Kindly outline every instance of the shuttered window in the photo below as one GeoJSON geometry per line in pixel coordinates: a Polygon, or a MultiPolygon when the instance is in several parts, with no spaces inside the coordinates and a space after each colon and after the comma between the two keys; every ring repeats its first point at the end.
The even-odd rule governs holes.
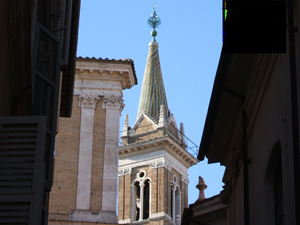
{"type": "Polygon", "coordinates": [[[62,55],[61,56],[62,61],[61,64],[64,65],[68,65],[68,57],[69,49],[70,37],[72,6],[72,0],[55,0],[55,4],[54,23],[54,33],[56,36],[61,42],[62,55]]]}
{"type": "Polygon", "coordinates": [[[35,39],[36,37],[33,54],[32,65],[32,87],[33,115],[47,115],[47,127],[45,145],[45,156],[44,160],[46,164],[45,180],[45,188],[49,191],[51,190],[53,173],[53,158],[55,143],[55,138],[56,132],[58,104],[59,81],[59,75],[61,56],[60,42],[56,37],[40,24],[37,24],[35,39]]]}
{"type": "Polygon", "coordinates": [[[38,225],[42,224],[42,217],[44,182],[45,169],[44,156],[46,133],[47,117],[33,117],[0,117],[0,224],[21,224],[38,225]]]}

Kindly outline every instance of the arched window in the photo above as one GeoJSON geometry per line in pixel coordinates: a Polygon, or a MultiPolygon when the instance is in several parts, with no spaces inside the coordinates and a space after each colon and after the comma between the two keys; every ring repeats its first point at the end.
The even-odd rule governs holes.
{"type": "Polygon", "coordinates": [[[145,170],[141,170],[137,175],[137,177],[133,182],[131,186],[131,221],[139,221],[144,220],[149,218],[150,214],[150,185],[151,181],[150,178],[146,177],[146,172],[145,170]]]}
{"type": "Polygon", "coordinates": [[[143,212],[143,219],[148,219],[149,217],[149,209],[150,211],[149,205],[150,195],[149,197],[150,193],[150,180],[146,179],[148,180],[145,180],[144,185],[144,198],[143,205],[144,203],[143,212]]]}
{"type": "Polygon", "coordinates": [[[172,181],[171,182],[171,217],[175,225],[180,225],[181,221],[181,193],[179,185],[177,183],[177,178],[174,174],[172,181]]]}

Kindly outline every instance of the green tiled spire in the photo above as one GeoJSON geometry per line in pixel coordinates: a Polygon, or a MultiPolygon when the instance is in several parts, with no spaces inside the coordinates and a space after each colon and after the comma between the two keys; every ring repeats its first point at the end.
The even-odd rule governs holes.
{"type": "Polygon", "coordinates": [[[155,40],[149,43],[149,51],[145,71],[142,86],[137,118],[143,113],[158,120],[160,114],[159,113],[161,107],[159,106],[164,105],[165,107],[165,116],[168,117],[168,107],[166,95],[163,81],[162,76],[159,57],[158,48],[158,44],[155,40]]]}

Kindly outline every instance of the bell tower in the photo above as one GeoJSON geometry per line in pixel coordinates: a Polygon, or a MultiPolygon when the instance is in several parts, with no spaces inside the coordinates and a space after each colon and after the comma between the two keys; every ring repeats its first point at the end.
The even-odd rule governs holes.
{"type": "Polygon", "coordinates": [[[119,147],[119,184],[118,217],[119,223],[133,223],[137,221],[143,221],[142,224],[180,224],[184,207],[188,207],[188,168],[196,164],[199,161],[186,151],[186,147],[183,124],[178,128],[173,114],[169,112],[167,101],[161,70],[158,49],[159,46],[155,38],[158,32],[154,29],[160,25],[160,20],[157,15],[154,7],[153,15],[148,19],[148,23],[153,29],[151,33],[153,38],[149,45],[149,51],[143,81],[136,123],[130,129],[128,115],[125,116],[124,127],[122,133],[122,146],[119,147]]]}

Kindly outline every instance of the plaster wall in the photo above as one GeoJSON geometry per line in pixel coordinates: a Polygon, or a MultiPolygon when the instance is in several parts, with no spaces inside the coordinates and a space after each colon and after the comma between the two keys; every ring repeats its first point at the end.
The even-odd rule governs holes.
{"type": "Polygon", "coordinates": [[[270,207],[274,207],[272,203],[266,201],[265,191],[265,183],[266,169],[272,148],[278,139],[281,143],[281,149],[283,185],[284,224],[295,224],[294,209],[293,171],[292,138],[291,115],[291,111],[289,75],[289,64],[287,58],[279,54],[274,68],[262,97],[262,101],[257,103],[260,106],[257,115],[253,115],[255,122],[253,128],[249,133],[248,147],[249,157],[251,160],[249,167],[250,207],[250,224],[262,224],[268,221],[270,216],[266,211],[270,207]]]}

